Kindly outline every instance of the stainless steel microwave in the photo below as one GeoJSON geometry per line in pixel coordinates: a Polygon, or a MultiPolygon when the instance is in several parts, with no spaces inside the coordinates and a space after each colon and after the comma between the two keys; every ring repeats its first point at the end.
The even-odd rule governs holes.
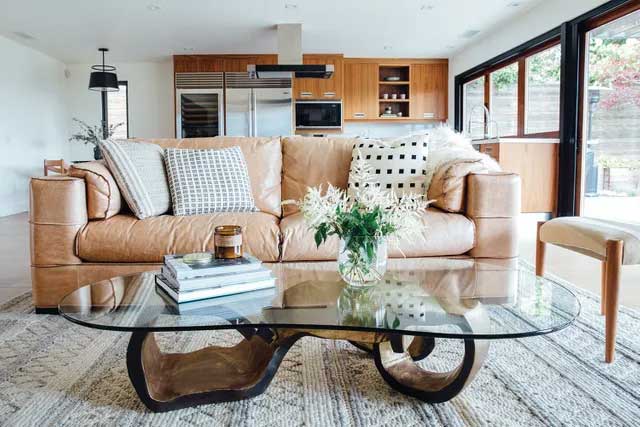
{"type": "Polygon", "coordinates": [[[296,129],[338,129],[342,127],[342,101],[307,100],[296,101],[295,107],[296,125],[296,129]]]}

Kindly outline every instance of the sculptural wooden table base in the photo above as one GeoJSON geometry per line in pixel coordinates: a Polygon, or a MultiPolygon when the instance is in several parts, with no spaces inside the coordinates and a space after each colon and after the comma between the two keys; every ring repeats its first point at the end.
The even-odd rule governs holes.
{"type": "Polygon", "coordinates": [[[432,372],[424,370],[415,362],[429,356],[435,345],[435,339],[427,337],[334,330],[265,329],[239,329],[245,338],[233,347],[208,347],[189,353],[163,353],[157,343],[153,332],[133,332],[127,352],[127,366],[131,381],[142,402],[152,411],[161,412],[210,403],[238,400],[258,395],[266,390],[288,350],[300,337],[307,336],[350,341],[359,348],[371,351],[377,368],[386,382],[398,391],[430,403],[448,401],[462,391],[472,380],[482,365],[488,352],[489,340],[465,340],[462,360],[456,368],[449,372],[432,372]]]}
{"type": "Polygon", "coordinates": [[[271,265],[278,277],[278,293],[246,293],[233,298],[209,301],[212,305],[176,309],[155,285],[156,272],[147,272],[100,281],[77,289],[60,301],[59,312],[67,319],[84,327],[132,333],[127,353],[127,366],[131,381],[142,402],[153,411],[167,411],[209,403],[238,400],[258,395],[266,390],[291,346],[303,336],[346,341],[372,354],[373,363],[385,381],[395,390],[429,403],[445,402],[459,394],[475,377],[487,356],[490,341],[497,339],[514,339],[551,333],[569,326],[580,313],[580,303],[571,291],[550,280],[538,277],[527,267],[517,268],[504,260],[485,264],[472,260],[436,258],[400,261],[375,287],[349,288],[327,263],[277,264],[271,265]],[[234,346],[211,346],[187,353],[163,353],[155,334],[169,332],[208,331],[213,334],[220,330],[236,330],[243,336],[234,346]],[[464,348],[456,367],[448,372],[431,372],[419,361],[428,358],[440,340],[455,339],[464,341],[464,348]]]}

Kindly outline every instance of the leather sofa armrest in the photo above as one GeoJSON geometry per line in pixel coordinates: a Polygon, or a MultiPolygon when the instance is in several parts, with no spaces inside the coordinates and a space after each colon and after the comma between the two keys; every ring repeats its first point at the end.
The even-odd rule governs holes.
{"type": "Polygon", "coordinates": [[[427,200],[433,200],[431,206],[436,207],[447,212],[456,213],[465,211],[467,176],[472,173],[479,173],[488,172],[489,170],[483,159],[457,159],[452,161],[441,164],[434,172],[427,191],[427,200]]]}
{"type": "Polygon", "coordinates": [[[474,248],[470,251],[470,255],[477,258],[510,258],[518,256],[518,219],[521,209],[521,184],[519,175],[505,172],[476,173],[467,176],[467,188],[466,215],[475,222],[476,231],[474,248]]]}
{"type": "Polygon", "coordinates": [[[30,182],[30,209],[29,213],[31,248],[31,266],[44,266],[80,264],[82,261],[76,255],[75,245],[77,233],[88,222],[86,198],[86,188],[84,180],[67,176],[33,177],[30,182]]]}

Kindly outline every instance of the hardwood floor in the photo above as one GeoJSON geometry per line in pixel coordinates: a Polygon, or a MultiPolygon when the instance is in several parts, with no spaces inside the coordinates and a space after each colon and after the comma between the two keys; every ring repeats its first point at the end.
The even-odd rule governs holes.
{"type": "Polygon", "coordinates": [[[0,303],[4,302],[31,289],[29,253],[29,238],[28,215],[24,213],[4,217],[0,217],[0,243],[2,241],[0,253],[0,303]]]}
{"type": "MultiPolygon", "coordinates": [[[[0,304],[30,289],[31,284],[29,264],[29,240],[28,215],[24,213],[0,218],[0,242],[2,242],[0,256],[0,304]]],[[[547,252],[546,271],[554,274],[576,285],[600,295],[600,261],[574,253],[558,247],[547,245],[547,252]]],[[[640,266],[623,266],[620,290],[620,304],[640,310],[640,266]]],[[[534,264],[535,260],[535,246],[536,222],[539,218],[533,215],[524,215],[521,220],[521,230],[520,253],[522,258],[534,264]]]]}

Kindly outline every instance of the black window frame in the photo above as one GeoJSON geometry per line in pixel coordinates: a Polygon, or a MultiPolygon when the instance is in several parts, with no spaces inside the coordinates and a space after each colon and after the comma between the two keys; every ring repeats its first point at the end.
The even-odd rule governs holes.
{"type": "MultiPolygon", "coordinates": [[[[127,139],[130,138],[130,128],[129,124],[130,120],[129,111],[129,97],[128,88],[129,90],[128,80],[118,80],[118,86],[125,86],[126,108],[126,131],[127,139]]],[[[102,106],[102,115],[104,122],[104,129],[108,128],[109,125],[108,120],[108,92],[102,92],[101,102],[102,106]]]]}
{"type": "Polygon", "coordinates": [[[559,38],[561,47],[561,64],[559,138],[557,205],[556,216],[576,216],[579,179],[578,165],[580,160],[581,140],[580,128],[581,124],[581,104],[583,78],[582,73],[585,55],[584,35],[591,29],[591,24],[609,15],[637,7],[637,0],[611,0],[538,36],[476,66],[454,77],[454,128],[459,132],[463,131],[463,85],[490,70],[517,61],[519,57],[527,56],[543,46],[551,47],[552,40],[559,38]]]}

